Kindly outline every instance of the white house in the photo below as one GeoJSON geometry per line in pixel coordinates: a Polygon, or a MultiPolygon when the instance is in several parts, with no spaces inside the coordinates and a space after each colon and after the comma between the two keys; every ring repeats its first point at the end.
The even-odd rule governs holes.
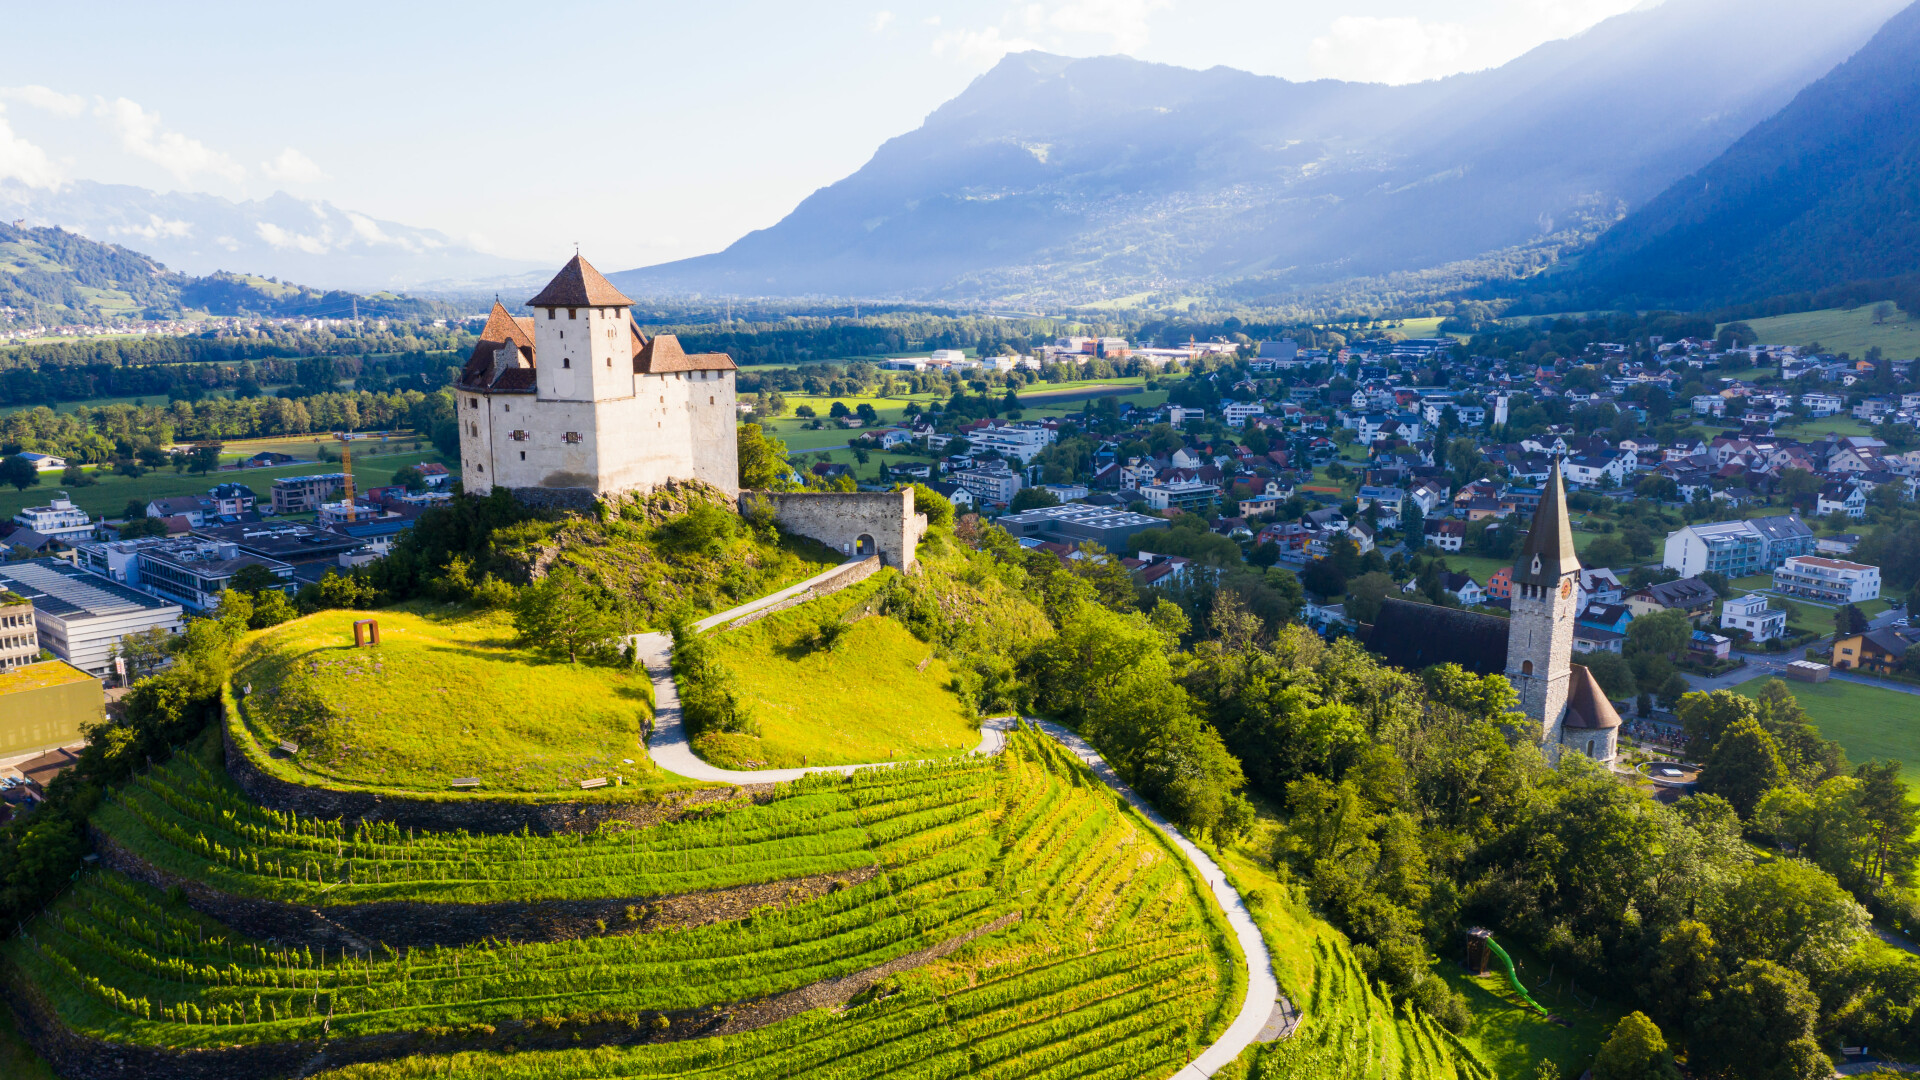
{"type": "Polygon", "coordinates": [[[1866,498],[1858,485],[1851,483],[1831,483],[1823,486],[1817,496],[1816,513],[1821,516],[1838,513],[1855,518],[1865,517],[1866,498]]]}
{"type": "Polygon", "coordinates": [[[1787,614],[1784,610],[1770,607],[1767,597],[1759,594],[1750,594],[1724,602],[1720,624],[1723,629],[1738,629],[1747,631],[1755,643],[1767,642],[1785,634],[1787,614]]]}
{"type": "Polygon", "coordinates": [[[25,507],[13,517],[14,522],[43,535],[68,543],[87,539],[92,534],[92,522],[86,511],[75,506],[63,490],[55,494],[48,505],[25,507]]]}
{"type": "Polygon", "coordinates": [[[1784,595],[1809,599],[1825,604],[1837,605],[1869,601],[1879,597],[1881,586],[1880,567],[1811,555],[1799,555],[1788,558],[1774,573],[1774,591],[1784,595]]]}

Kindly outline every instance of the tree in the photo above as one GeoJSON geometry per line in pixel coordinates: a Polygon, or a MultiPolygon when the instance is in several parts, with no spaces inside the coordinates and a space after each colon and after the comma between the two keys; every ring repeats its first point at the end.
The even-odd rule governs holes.
{"type": "Polygon", "coordinates": [[[75,488],[91,486],[97,482],[92,473],[78,465],[69,465],[62,471],[61,482],[64,487],[75,488]]]}
{"type": "Polygon", "coordinates": [[[1667,609],[1637,617],[1628,623],[1625,650],[1629,656],[1637,654],[1671,658],[1686,648],[1694,628],[1684,611],[1677,609],[1667,609]]]}
{"type": "Polygon", "coordinates": [[[1750,816],[1767,792],[1785,782],[1787,773],[1774,738],[1753,718],[1742,718],[1732,723],[1714,744],[1700,778],[1701,790],[1724,797],[1745,817],[1750,816]]]}
{"type": "Polygon", "coordinates": [[[1398,588],[1387,573],[1371,572],[1349,581],[1346,586],[1346,615],[1359,622],[1371,624],[1376,621],[1384,598],[1398,588]]]}
{"type": "Polygon", "coordinates": [[[1016,492],[1009,504],[1009,511],[1014,512],[1059,505],[1059,499],[1054,493],[1044,488],[1028,487],[1016,492]]]}
{"type": "Polygon", "coordinates": [[[945,528],[953,525],[955,518],[955,509],[950,500],[925,484],[916,482],[908,485],[914,493],[914,507],[916,512],[927,515],[930,528],[945,528]]]}
{"type": "Polygon", "coordinates": [[[1704,1009],[1702,1019],[1688,1039],[1690,1065],[1716,1080],[1824,1080],[1833,1074],[1833,1067],[1814,1036],[1819,1003],[1803,975],[1766,960],[1750,960],[1732,977],[1719,995],[1704,1009]]]}
{"type": "Polygon", "coordinates": [[[1610,699],[1623,700],[1634,696],[1638,688],[1638,683],[1633,669],[1621,655],[1608,651],[1596,650],[1584,656],[1582,663],[1599,683],[1603,691],[1610,699]]]}
{"type": "Polygon", "coordinates": [[[515,628],[524,642],[543,651],[566,655],[570,662],[578,662],[580,653],[605,648],[621,630],[620,620],[601,591],[584,580],[570,566],[558,566],[540,580],[520,591],[514,604],[513,617],[515,628]]]}
{"type": "Polygon", "coordinates": [[[410,492],[420,492],[426,489],[426,480],[417,466],[409,465],[396,470],[391,479],[390,484],[404,488],[410,492]]]}
{"type": "Polygon", "coordinates": [[[781,440],[766,434],[763,428],[757,424],[746,423],[737,426],[737,452],[740,487],[747,490],[780,490],[791,485],[787,448],[781,440]]]}
{"type": "Polygon", "coordinates": [[[222,446],[217,443],[209,443],[194,447],[189,458],[189,467],[195,474],[204,474],[217,470],[222,446]]]}
{"type": "Polygon", "coordinates": [[[1622,1018],[1596,1056],[1592,1068],[1592,1080],[1679,1080],[1679,1074],[1659,1027],[1643,1013],[1635,1011],[1622,1018]]]}
{"type": "Polygon", "coordinates": [[[831,403],[829,410],[829,417],[836,419],[844,418],[852,414],[852,410],[842,401],[836,400],[831,403]]]}
{"type": "Polygon", "coordinates": [[[1837,610],[1834,615],[1834,622],[1837,637],[1845,637],[1864,633],[1869,627],[1869,620],[1856,605],[1849,603],[1837,610]]]}
{"type": "Polygon", "coordinates": [[[0,463],[0,481],[11,484],[18,490],[24,491],[27,487],[39,485],[41,476],[32,461],[14,454],[0,463]]]}
{"type": "Polygon", "coordinates": [[[278,591],[284,583],[277,575],[259,563],[249,563],[234,574],[228,584],[228,588],[252,595],[269,589],[278,591]]]}
{"type": "Polygon", "coordinates": [[[1581,562],[1586,565],[1607,567],[1624,566],[1632,560],[1632,553],[1627,543],[1618,537],[1609,535],[1604,535],[1592,541],[1585,551],[1581,553],[1581,562]]]}
{"type": "Polygon", "coordinates": [[[1726,956],[1769,961],[1816,979],[1838,970],[1872,924],[1868,913],[1831,875],[1804,861],[1784,858],[1743,867],[1732,885],[1724,890],[1709,910],[1715,936],[1726,956]]]}

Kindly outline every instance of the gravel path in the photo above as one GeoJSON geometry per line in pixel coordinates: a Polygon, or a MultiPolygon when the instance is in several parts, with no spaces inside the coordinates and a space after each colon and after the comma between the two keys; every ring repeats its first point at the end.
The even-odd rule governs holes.
{"type": "MultiPolygon", "coordinates": [[[[1063,745],[1165,835],[1194,865],[1218,902],[1246,958],[1249,970],[1246,996],[1240,1011],[1221,1038],[1176,1074],[1175,1080],[1201,1080],[1212,1076],[1256,1041],[1270,1041],[1290,1033],[1299,1016],[1289,1001],[1280,993],[1265,942],[1242,899],[1215,862],[1119,778],[1101,756],[1074,732],[1047,720],[1027,721],[1063,745]]],[[[634,636],[633,642],[652,679],[655,696],[655,721],[647,746],[649,756],[662,770],[689,778],[740,785],[785,782],[818,772],[847,773],[897,762],[775,770],[726,770],[709,765],[691,751],[671,670],[671,635],[657,633],[634,636]]],[[[998,754],[1017,720],[1011,716],[984,720],[977,754],[998,754]]],[[[721,624],[792,595],[811,585],[810,581],[704,620],[700,628],[721,624]]]]}

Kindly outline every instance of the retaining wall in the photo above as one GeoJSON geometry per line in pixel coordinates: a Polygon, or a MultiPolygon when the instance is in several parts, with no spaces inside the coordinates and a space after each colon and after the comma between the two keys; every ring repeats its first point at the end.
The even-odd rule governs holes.
{"type": "Polygon", "coordinates": [[[876,555],[864,560],[845,564],[838,570],[806,590],[778,603],[759,609],[727,623],[723,629],[733,629],[746,626],[772,615],[795,607],[817,598],[839,592],[872,576],[883,568],[881,558],[876,555]]]}
{"type": "Polygon", "coordinates": [[[928,529],[927,516],[915,513],[913,491],[910,487],[897,492],[880,493],[796,492],[743,492],[741,498],[769,505],[779,526],[789,532],[812,538],[850,555],[858,553],[863,536],[887,565],[905,571],[914,568],[918,541],[928,529]]]}

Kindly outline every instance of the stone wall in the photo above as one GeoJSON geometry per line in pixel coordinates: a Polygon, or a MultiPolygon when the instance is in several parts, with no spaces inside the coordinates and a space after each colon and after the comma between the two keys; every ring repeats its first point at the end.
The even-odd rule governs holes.
{"type": "Polygon", "coordinates": [[[287,781],[261,771],[234,743],[231,730],[223,724],[226,769],[233,782],[254,802],[269,809],[321,818],[391,822],[397,826],[439,831],[465,830],[477,834],[506,834],[528,829],[539,835],[590,832],[613,820],[646,827],[676,820],[693,806],[740,797],[770,796],[773,784],[686,791],[653,801],[621,801],[616,792],[610,797],[535,803],[511,801],[480,795],[453,795],[443,799],[417,799],[398,794],[336,789],[287,781]]]}
{"type": "Polygon", "coordinates": [[[785,611],[817,598],[839,592],[873,575],[883,568],[880,556],[875,555],[861,561],[846,563],[835,572],[804,591],[775,604],[757,610],[727,623],[724,629],[734,629],[749,625],[777,613],[785,611]]]}
{"type": "Polygon", "coordinates": [[[915,566],[918,540],[926,534],[928,518],[915,512],[912,488],[900,491],[887,493],[775,492],[742,493],[742,500],[753,500],[769,505],[779,526],[789,532],[818,540],[848,555],[856,554],[864,538],[887,565],[907,572],[915,566]]]}

